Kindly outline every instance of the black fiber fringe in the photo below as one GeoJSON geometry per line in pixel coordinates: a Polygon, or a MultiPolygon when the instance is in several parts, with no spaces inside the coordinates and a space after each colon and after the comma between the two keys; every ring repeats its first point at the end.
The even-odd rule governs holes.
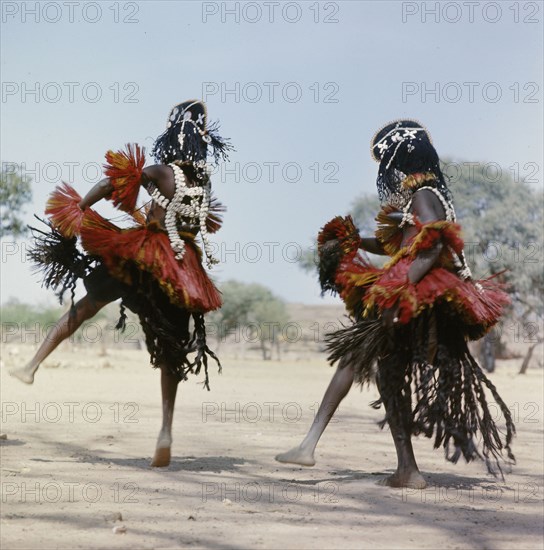
{"type": "Polygon", "coordinates": [[[203,314],[188,311],[172,303],[151,274],[138,269],[135,264],[127,263],[125,272],[132,284],[122,284],[112,278],[98,257],[88,256],[78,250],[76,237],[70,238],[64,237],[48,222],[37,218],[48,226],[49,231],[45,232],[31,227],[35,242],[27,254],[31,261],[36,264],[36,270],[43,274],[43,285],[55,291],[61,303],[66,289],[72,292],[72,306],[77,279],[83,279],[90,295],[99,295],[101,301],[111,301],[122,297],[120,317],[115,329],[123,331],[127,317],[124,308],[128,308],[139,316],[153,367],[165,367],[180,380],[186,380],[189,373],[199,374],[204,367],[204,387],[209,390],[208,357],[214,358],[221,370],[219,359],[206,345],[206,333],[203,314]],[[189,328],[191,316],[194,323],[192,334],[189,328]],[[197,353],[192,361],[189,357],[192,352],[197,353]]]}
{"type": "MultiPolygon", "coordinates": [[[[396,197],[403,197],[407,201],[411,195],[411,191],[402,189],[402,181],[409,175],[419,173],[433,173],[436,177],[436,182],[428,182],[424,185],[436,187],[451,205],[453,199],[441,170],[439,157],[426,132],[418,131],[416,139],[405,140],[395,144],[388,138],[389,147],[383,154],[381,159],[376,183],[379,197],[382,204],[394,202],[396,197]]],[[[373,145],[379,141],[388,132],[393,129],[394,123],[383,128],[375,137],[373,145]]],[[[419,127],[419,123],[412,121],[404,121],[402,125],[410,128],[419,127]]]]}
{"type": "Polygon", "coordinates": [[[387,351],[387,332],[378,318],[369,320],[361,320],[326,336],[326,342],[329,353],[328,361],[333,365],[340,361],[344,367],[347,363],[354,368],[355,380],[362,384],[374,381],[378,358],[387,351]]]}
{"type": "Polygon", "coordinates": [[[179,142],[179,134],[182,130],[183,119],[181,118],[159,136],[155,142],[151,153],[157,162],[165,164],[176,161],[193,163],[197,166],[200,160],[206,162],[208,156],[213,157],[215,165],[221,160],[228,161],[228,153],[234,150],[229,139],[222,138],[219,134],[219,123],[215,122],[209,125],[205,134],[207,141],[204,140],[194,123],[186,122],[183,128],[183,148],[179,142]]]}
{"type": "Polygon", "coordinates": [[[501,464],[509,466],[516,462],[510,447],[515,430],[511,414],[492,382],[488,379],[468,349],[462,326],[454,317],[448,317],[445,311],[429,310],[406,325],[391,330],[383,326],[380,319],[361,320],[328,336],[329,360],[333,363],[340,361],[342,366],[349,364],[354,368],[356,380],[361,383],[373,380],[375,373],[381,398],[371,405],[376,408],[385,403],[386,416],[381,426],[394,416],[407,415],[403,422],[412,435],[423,435],[434,440],[434,448],[444,447],[446,459],[456,464],[462,455],[467,462],[480,458],[484,460],[489,472],[496,476],[502,475],[501,464]],[[506,433],[501,432],[489,407],[489,394],[501,413],[501,421],[506,433]]]}
{"type": "Polygon", "coordinates": [[[210,350],[206,342],[206,332],[204,319],[204,315],[200,313],[193,313],[192,316],[194,324],[193,341],[196,347],[196,356],[191,365],[194,370],[194,374],[198,375],[203,365],[205,376],[204,386],[208,391],[210,390],[208,372],[208,355],[215,360],[218,366],[219,373],[221,373],[221,365],[219,360],[215,353],[210,350]]]}
{"type": "MultiPolygon", "coordinates": [[[[134,266],[133,279],[139,283],[133,286],[134,292],[123,299],[123,305],[138,315],[145,336],[146,344],[152,364],[155,368],[168,368],[172,374],[180,380],[187,380],[188,374],[198,375],[204,367],[204,387],[209,391],[208,356],[216,361],[221,373],[221,366],[218,358],[208,347],[206,341],[206,333],[203,314],[189,311],[171,303],[154,278],[148,273],[139,271],[134,266]],[[189,326],[191,317],[194,324],[192,335],[189,326]],[[188,355],[193,353],[197,353],[193,360],[188,355]]],[[[119,327],[123,323],[120,318],[119,327]]]]}
{"type": "Polygon", "coordinates": [[[33,245],[28,251],[27,256],[31,262],[35,264],[35,271],[42,273],[42,286],[53,289],[62,305],[65,291],[70,290],[73,301],[77,279],[85,277],[89,267],[94,260],[80,252],[76,245],[77,241],[76,237],[68,238],[64,236],[49,222],[35,216],[40,221],[48,226],[48,232],[29,226],[34,239],[33,245]]]}
{"type": "Polygon", "coordinates": [[[328,241],[319,247],[319,263],[318,267],[319,281],[321,288],[321,293],[322,297],[329,290],[333,295],[337,293],[338,289],[335,280],[336,274],[339,266],[345,254],[343,251],[339,240],[334,239],[328,241]]]}
{"type": "Polygon", "coordinates": [[[212,148],[212,155],[216,164],[220,161],[227,161],[230,152],[234,151],[234,148],[231,143],[229,138],[222,138],[219,134],[219,121],[215,121],[207,126],[207,134],[211,140],[210,144],[212,148]]]}

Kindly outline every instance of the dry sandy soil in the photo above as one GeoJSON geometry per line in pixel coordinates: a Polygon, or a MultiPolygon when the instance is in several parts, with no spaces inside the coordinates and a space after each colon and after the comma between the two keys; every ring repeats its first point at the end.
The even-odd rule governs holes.
{"type": "Polygon", "coordinates": [[[493,380],[514,413],[518,431],[514,449],[518,463],[504,481],[489,477],[482,463],[451,465],[425,438],[415,441],[416,456],[430,487],[422,491],[384,488],[376,483],[395,466],[395,454],[389,432],[376,427],[382,413],[367,406],[377,396],[375,388],[352,389],[319,445],[315,468],[292,467],[274,462],[274,455],[297,444],[307,429],[332,372],[321,359],[311,362],[268,362],[224,360],[223,375],[212,372],[212,392],[205,392],[195,377],[182,385],[176,409],[172,466],[163,470],[148,467],[161,421],[159,374],[148,366],[146,353],[129,350],[110,351],[105,358],[87,350],[59,350],[38,374],[32,388],[8,377],[6,368],[27,358],[33,349],[21,347],[16,355],[5,349],[2,373],[2,431],[8,435],[1,448],[2,499],[1,548],[54,548],[418,548],[537,549],[543,546],[543,370],[531,369],[526,376],[516,376],[519,361],[501,362],[493,380]],[[126,527],[125,534],[114,534],[114,527],[126,527]]]}

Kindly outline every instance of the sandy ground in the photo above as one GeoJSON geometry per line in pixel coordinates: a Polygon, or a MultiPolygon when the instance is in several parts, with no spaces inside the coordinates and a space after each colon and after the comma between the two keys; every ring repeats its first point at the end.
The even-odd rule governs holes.
{"type": "Polygon", "coordinates": [[[111,350],[106,358],[89,351],[58,351],[38,374],[34,386],[28,387],[7,376],[6,366],[24,360],[33,350],[21,348],[17,356],[5,352],[2,373],[2,430],[9,438],[1,442],[2,506],[1,549],[34,548],[418,548],[530,549],[543,547],[543,385],[541,368],[517,377],[518,362],[501,362],[493,380],[513,411],[518,431],[514,449],[518,464],[504,482],[488,476],[482,463],[452,465],[423,437],[415,442],[416,457],[430,487],[422,491],[384,488],[376,482],[394,469],[395,455],[389,432],[376,427],[382,413],[367,406],[377,396],[375,388],[351,391],[321,441],[313,469],[277,464],[273,455],[297,444],[307,429],[332,372],[323,361],[289,363],[224,360],[223,375],[212,372],[212,392],[203,390],[195,377],[181,386],[174,424],[173,464],[167,469],[151,469],[149,465],[161,419],[159,374],[148,366],[145,352],[111,350]],[[125,526],[126,534],[114,534],[113,528],[125,526]]]}

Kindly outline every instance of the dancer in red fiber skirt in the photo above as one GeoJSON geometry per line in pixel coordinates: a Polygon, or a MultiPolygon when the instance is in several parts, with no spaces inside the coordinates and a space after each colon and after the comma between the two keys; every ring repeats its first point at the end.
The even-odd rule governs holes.
{"type": "Polygon", "coordinates": [[[66,291],[70,289],[73,297],[77,278],[83,279],[87,294],[61,318],[28,364],[10,373],[30,385],[40,364],[63,340],[110,302],[121,298],[121,317],[116,328],[122,329],[125,321],[125,307],[137,314],[141,323],[153,366],[161,369],[163,421],[152,466],[168,466],[170,459],[172,417],[178,383],[190,373],[198,374],[204,369],[204,387],[208,388],[208,355],[219,363],[214,353],[207,347],[204,314],[221,307],[221,297],[202,265],[203,255],[209,267],[217,261],[212,257],[208,234],[219,230],[221,205],[212,198],[207,159],[211,153],[215,162],[226,158],[230,145],[217,134],[217,124],[208,125],[206,105],[196,99],[177,104],[170,112],[166,130],[155,142],[152,153],[158,164],[145,167],[145,152],[137,145],[128,145],[126,151],[106,152],[105,177],[83,198],[68,184],[57,187],[47,203],[48,231],[33,230],[35,241],[29,256],[43,272],[45,286],[53,288],[61,300],[66,291]],[[130,228],[119,228],[90,207],[102,198],[108,199],[131,220],[130,228]],[[137,198],[142,186],[152,199],[145,213],[137,208],[137,198]],[[197,244],[198,233],[203,248],[197,244]]]}
{"type": "Polygon", "coordinates": [[[417,466],[410,436],[421,434],[434,439],[434,448],[443,447],[447,458],[455,463],[462,456],[468,461],[483,457],[491,473],[502,473],[501,462],[511,464],[514,460],[510,447],[515,430],[509,410],[468,349],[467,341],[480,338],[497,323],[509,299],[499,283],[491,279],[475,281],[465,259],[460,227],[457,223],[451,195],[440,168],[439,159],[428,132],[420,123],[410,120],[399,120],[387,124],[375,134],[371,144],[372,157],[380,163],[377,186],[383,207],[377,217],[378,227],[373,238],[361,238],[350,217],[337,217],[325,225],[319,235],[320,280],[323,291],[339,292],[353,320],[352,324],[330,335],[328,340],[329,360],[338,366],[308,434],[299,446],[276,456],[277,461],[310,466],[315,465],[314,452],[318,441],[338,406],[355,381],[362,383],[376,380],[381,399],[372,406],[385,405],[385,423],[389,424],[398,458],[397,470],[383,482],[389,486],[424,488],[426,483],[417,466]],[[374,267],[359,253],[359,249],[391,257],[382,269],[374,267]],[[500,408],[506,426],[503,434],[497,426],[488,405],[488,395],[500,408]]]}

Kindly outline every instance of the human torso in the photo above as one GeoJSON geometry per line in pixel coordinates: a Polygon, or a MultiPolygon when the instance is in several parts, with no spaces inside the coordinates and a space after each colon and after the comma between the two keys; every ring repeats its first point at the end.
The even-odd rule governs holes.
{"type": "MultiPolygon", "coordinates": [[[[167,203],[173,199],[176,191],[176,184],[175,175],[177,171],[182,171],[181,168],[175,165],[165,165],[166,170],[163,171],[160,176],[152,180],[150,178],[144,185],[144,186],[152,198],[147,214],[147,222],[155,221],[159,223],[162,228],[166,230],[166,217],[167,203]]],[[[187,187],[194,187],[194,184],[190,178],[185,177],[184,182],[187,187]]],[[[185,229],[190,232],[197,233],[199,229],[187,224],[185,229]]],[[[189,198],[185,198],[183,203],[188,203],[189,198]]]]}
{"type": "MultiPolygon", "coordinates": [[[[446,213],[446,209],[450,208],[441,199],[442,195],[433,188],[429,187],[423,187],[417,191],[422,199],[416,204],[413,196],[403,210],[403,212],[408,213],[415,217],[422,223],[433,221],[443,220],[454,221],[455,215],[451,207],[451,212],[446,213]]],[[[403,235],[401,247],[407,246],[417,235],[420,230],[417,226],[408,223],[403,226],[403,235]]]]}

